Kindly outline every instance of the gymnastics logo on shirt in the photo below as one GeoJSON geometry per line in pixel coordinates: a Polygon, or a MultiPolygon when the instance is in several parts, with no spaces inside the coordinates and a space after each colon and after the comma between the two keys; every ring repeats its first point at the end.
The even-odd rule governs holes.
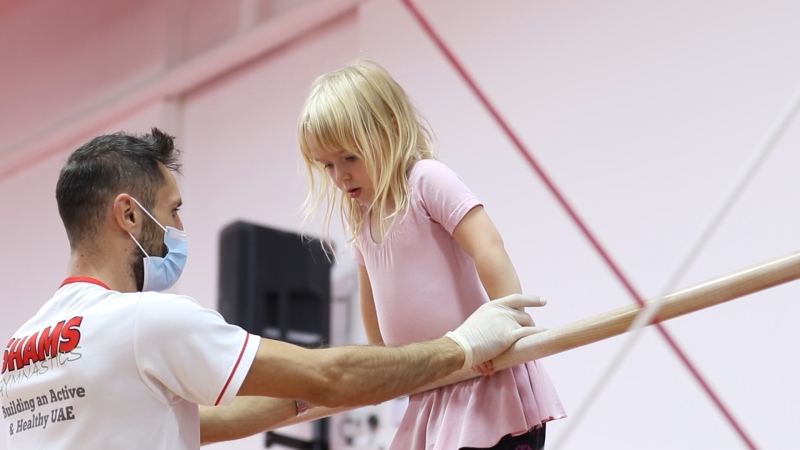
{"type": "Polygon", "coordinates": [[[52,327],[47,327],[43,330],[21,338],[12,338],[4,350],[1,374],[10,371],[19,370],[32,364],[47,360],[59,354],[71,353],[79,345],[81,337],[80,326],[83,320],[80,315],[68,320],[62,320],[52,327]]]}
{"type": "Polygon", "coordinates": [[[46,372],[52,368],[80,359],[82,355],[75,350],[79,348],[81,337],[80,327],[83,320],[83,316],[77,316],[67,320],[63,320],[54,325],[24,337],[11,339],[4,350],[0,382],[0,397],[7,397],[9,387],[22,379],[32,378],[46,372]]]}

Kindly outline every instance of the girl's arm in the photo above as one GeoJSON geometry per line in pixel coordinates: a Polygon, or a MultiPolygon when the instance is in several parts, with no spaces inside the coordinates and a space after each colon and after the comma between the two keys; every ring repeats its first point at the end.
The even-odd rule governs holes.
{"type": "Polygon", "coordinates": [[[378,322],[376,310],[370,280],[365,266],[359,264],[359,270],[358,274],[359,282],[359,291],[361,315],[368,343],[372,345],[384,345],[378,322]]]}
{"type": "MultiPolygon", "coordinates": [[[[482,206],[476,206],[465,215],[454,230],[453,237],[464,250],[472,257],[475,262],[479,277],[490,299],[497,299],[509,294],[522,292],[520,282],[509,256],[505,250],[502,238],[482,206]]],[[[487,361],[472,368],[483,375],[492,375],[494,371],[491,361],[487,361]]]]}
{"type": "Polygon", "coordinates": [[[509,256],[504,247],[502,238],[482,206],[477,206],[469,211],[454,229],[453,236],[460,246],[472,257],[475,262],[479,277],[490,299],[496,299],[514,293],[522,293],[521,286],[518,276],[509,256]]]}

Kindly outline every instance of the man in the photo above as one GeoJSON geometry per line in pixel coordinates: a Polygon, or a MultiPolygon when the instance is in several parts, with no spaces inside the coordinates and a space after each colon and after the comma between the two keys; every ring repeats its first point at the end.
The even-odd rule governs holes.
{"type": "Polygon", "coordinates": [[[543,300],[518,295],[496,300],[472,315],[462,326],[439,339],[395,348],[355,346],[313,350],[261,338],[225,322],[217,312],[201,307],[192,297],[162,293],[178,280],[186,260],[186,238],[178,211],[182,203],[173,172],[180,170],[173,138],[154,128],[149,135],[137,136],[121,133],[97,137],[74,152],[63,167],[56,188],[57,204],[71,247],[67,278],[49,301],[14,334],[4,350],[0,382],[0,395],[10,449],[51,448],[91,448],[196,449],[202,444],[257,434],[305,410],[307,402],[332,407],[374,404],[405,394],[462,367],[471,367],[498,355],[518,338],[539,331],[522,308],[544,304],[543,300]]]}

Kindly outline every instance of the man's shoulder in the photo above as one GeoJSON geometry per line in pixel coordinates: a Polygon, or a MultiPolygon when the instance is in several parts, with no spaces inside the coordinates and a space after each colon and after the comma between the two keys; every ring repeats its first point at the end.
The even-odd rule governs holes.
{"type": "Polygon", "coordinates": [[[136,294],[136,309],[141,312],[148,311],[153,311],[157,314],[165,314],[169,315],[184,314],[188,314],[193,311],[198,311],[207,310],[197,300],[190,296],[177,294],[156,292],[142,292],[136,294]]]}
{"type": "Polygon", "coordinates": [[[186,295],[162,292],[138,292],[125,295],[134,295],[139,297],[138,301],[143,302],[157,302],[162,303],[166,302],[190,305],[201,305],[195,298],[186,295]]]}

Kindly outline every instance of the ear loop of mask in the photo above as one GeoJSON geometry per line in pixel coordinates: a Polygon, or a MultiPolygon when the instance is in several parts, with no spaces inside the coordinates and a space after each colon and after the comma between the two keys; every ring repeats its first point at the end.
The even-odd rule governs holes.
{"type": "MultiPolygon", "coordinates": [[[[156,218],[145,208],[133,197],[129,197],[138,205],[143,212],[147,215],[163,230],[167,232],[166,228],[160,224],[156,218]]],[[[137,245],[147,258],[151,257],[150,256],[141,245],[137,239],[129,232],[128,233],[137,245]]]]}
{"type": "Polygon", "coordinates": [[[167,232],[166,228],[145,208],[133,197],[130,198],[144,211],[164,232],[167,232]]]}

